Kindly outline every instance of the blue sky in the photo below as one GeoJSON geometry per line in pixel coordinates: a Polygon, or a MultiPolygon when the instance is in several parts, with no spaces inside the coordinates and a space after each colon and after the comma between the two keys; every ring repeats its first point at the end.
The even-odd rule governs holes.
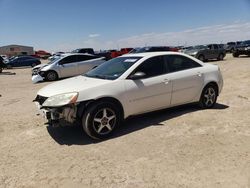
{"type": "Polygon", "coordinates": [[[123,1],[107,0],[105,1],[89,0],[0,0],[0,46],[11,44],[17,44],[34,46],[37,49],[44,49],[50,51],[66,51],[81,47],[92,47],[96,50],[114,48],[143,46],[146,45],[184,45],[201,44],[213,42],[225,42],[233,40],[239,40],[250,39],[250,0],[153,0],[129,0],[123,1]]]}

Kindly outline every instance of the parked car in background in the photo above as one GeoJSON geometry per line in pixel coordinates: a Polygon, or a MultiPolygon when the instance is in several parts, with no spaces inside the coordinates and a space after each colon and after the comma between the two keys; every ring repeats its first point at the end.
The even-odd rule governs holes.
{"type": "Polygon", "coordinates": [[[195,57],[203,62],[208,60],[211,59],[223,60],[226,54],[226,53],[225,49],[221,46],[217,44],[211,44],[207,45],[200,45],[194,46],[191,48],[185,50],[184,53],[185,53],[194,57],[195,57]]]}
{"type": "Polygon", "coordinates": [[[3,69],[6,68],[6,65],[2,56],[0,56],[0,73],[2,73],[3,69]]]}
{"type": "Polygon", "coordinates": [[[176,51],[178,50],[172,47],[164,46],[149,46],[147,47],[138,48],[130,52],[131,53],[137,53],[152,52],[171,51],[176,51]]]}
{"type": "Polygon", "coordinates": [[[93,54],[94,56],[95,53],[93,48],[78,48],[80,49],[76,49],[71,52],[74,53],[84,53],[93,54]]]}
{"type": "Polygon", "coordinates": [[[0,55],[1,56],[4,63],[7,63],[9,60],[7,55],[0,55]]]}
{"type": "Polygon", "coordinates": [[[14,57],[10,59],[9,60],[6,64],[6,67],[9,68],[16,67],[20,67],[29,66],[34,67],[40,64],[41,64],[40,60],[31,56],[20,56],[18,57],[14,57]]]}
{"type": "Polygon", "coordinates": [[[53,81],[58,79],[61,78],[70,77],[82,74],[105,62],[104,58],[89,54],[84,54],[76,53],[74,54],[71,53],[67,54],[63,54],[59,57],[50,62],[50,63],[37,66],[33,68],[32,73],[32,79],[33,83],[34,83],[45,80],[49,81],[53,81]]]}
{"type": "Polygon", "coordinates": [[[121,48],[120,53],[120,55],[123,55],[128,53],[134,49],[132,48],[121,48]]]}
{"type": "Polygon", "coordinates": [[[38,91],[35,101],[42,110],[46,117],[50,125],[64,125],[65,122],[72,124],[80,124],[88,135],[95,139],[104,139],[111,135],[115,129],[127,117],[188,103],[198,102],[202,108],[212,108],[215,104],[218,96],[222,89],[223,83],[222,75],[218,66],[211,64],[206,64],[192,57],[182,53],[170,52],[155,52],[149,53],[128,54],[108,61],[83,75],[48,85],[38,91]]]}
{"type": "Polygon", "coordinates": [[[109,60],[112,59],[111,54],[111,52],[107,50],[102,50],[104,51],[101,51],[94,54],[99,57],[104,57],[107,62],[109,60]]]}
{"type": "Polygon", "coordinates": [[[232,52],[234,49],[236,45],[236,42],[228,42],[225,46],[226,52],[228,52],[232,53],[232,52]]]}
{"type": "Polygon", "coordinates": [[[36,53],[34,54],[37,58],[38,57],[42,59],[46,59],[52,55],[50,53],[43,50],[39,50],[34,52],[36,53]]]}
{"type": "Polygon", "coordinates": [[[246,55],[250,56],[250,40],[245,40],[247,41],[243,41],[241,44],[237,45],[236,46],[234,50],[233,51],[233,57],[239,57],[241,55],[246,55]]]}
{"type": "Polygon", "coordinates": [[[225,44],[225,48],[226,52],[231,53],[233,53],[234,49],[235,51],[236,46],[241,44],[243,42],[241,41],[238,41],[234,42],[227,42],[229,43],[225,44]]]}

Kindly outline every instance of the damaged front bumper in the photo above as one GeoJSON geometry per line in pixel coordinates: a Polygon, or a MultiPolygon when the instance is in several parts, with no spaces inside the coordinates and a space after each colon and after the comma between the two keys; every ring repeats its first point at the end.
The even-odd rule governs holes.
{"type": "Polygon", "coordinates": [[[45,73],[38,68],[34,68],[32,71],[32,83],[37,83],[43,81],[44,81],[45,77],[45,73]]]}
{"type": "Polygon", "coordinates": [[[46,123],[53,126],[65,126],[72,125],[76,124],[77,120],[77,108],[78,104],[73,104],[57,107],[46,107],[42,106],[43,102],[48,98],[45,97],[37,96],[35,100],[34,101],[38,108],[38,113],[44,117],[47,122],[46,123]]]}

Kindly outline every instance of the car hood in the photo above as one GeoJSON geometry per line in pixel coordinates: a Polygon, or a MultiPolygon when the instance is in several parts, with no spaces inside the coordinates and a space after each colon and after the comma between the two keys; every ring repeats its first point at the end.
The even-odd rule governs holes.
{"type": "Polygon", "coordinates": [[[56,82],[48,85],[39,90],[37,94],[41,96],[48,97],[49,97],[60,94],[72,92],[80,92],[84,90],[92,89],[98,86],[106,84],[112,82],[112,80],[108,80],[93,78],[91,78],[83,76],[79,76],[75,77],[56,82]]]}
{"type": "Polygon", "coordinates": [[[49,65],[47,64],[40,64],[34,67],[32,68],[34,69],[41,69],[49,65]]]}

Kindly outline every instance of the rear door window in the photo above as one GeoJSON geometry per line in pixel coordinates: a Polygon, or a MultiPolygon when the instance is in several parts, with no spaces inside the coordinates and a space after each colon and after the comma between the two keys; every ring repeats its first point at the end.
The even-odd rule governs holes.
{"type": "Polygon", "coordinates": [[[94,59],[99,58],[97,56],[83,55],[77,55],[77,61],[81,62],[79,61],[85,61],[94,59]]]}
{"type": "Polygon", "coordinates": [[[167,55],[169,56],[165,56],[165,57],[167,64],[167,68],[169,72],[175,72],[184,70],[198,67],[201,67],[201,65],[193,60],[187,57],[179,55],[167,55]]]}

